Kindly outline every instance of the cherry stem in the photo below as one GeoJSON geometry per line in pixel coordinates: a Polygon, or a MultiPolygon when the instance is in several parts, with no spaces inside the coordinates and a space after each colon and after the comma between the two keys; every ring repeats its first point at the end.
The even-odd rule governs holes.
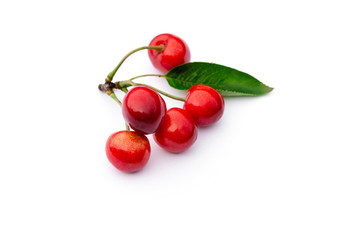
{"type": "Polygon", "coordinates": [[[124,82],[128,82],[134,86],[142,86],[147,87],[163,95],[173,99],[181,101],[185,101],[187,99],[183,97],[175,96],[173,95],[158,89],[152,86],[145,84],[139,83],[135,83],[131,80],[126,81],[124,82]]]}
{"type": "Polygon", "coordinates": [[[117,102],[120,106],[121,107],[122,107],[122,103],[121,102],[117,97],[113,91],[109,96],[117,102]]]}
{"type": "Polygon", "coordinates": [[[164,50],[165,46],[161,44],[162,45],[154,46],[146,46],[138,48],[135,49],[124,56],[123,58],[115,68],[112,72],[110,72],[105,80],[107,82],[111,82],[114,76],[120,67],[127,58],[134,53],[140,51],[140,50],[151,49],[159,51],[157,52],[162,52],[164,50]]]}
{"type": "Polygon", "coordinates": [[[145,75],[140,75],[129,79],[128,81],[132,82],[132,80],[143,77],[165,77],[165,75],[157,74],[143,74],[145,75]]]}
{"type": "MultiPolygon", "coordinates": [[[[121,107],[122,107],[122,103],[121,102],[117,97],[114,92],[110,93],[109,96],[117,102],[120,106],[121,107]]],[[[125,127],[127,131],[130,131],[130,129],[129,125],[125,122],[125,127]]]]}

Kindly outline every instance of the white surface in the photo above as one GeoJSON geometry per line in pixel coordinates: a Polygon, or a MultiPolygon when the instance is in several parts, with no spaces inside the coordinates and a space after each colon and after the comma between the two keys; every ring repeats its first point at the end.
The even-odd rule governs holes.
{"type": "MultiPolygon", "coordinates": [[[[360,207],[359,100],[360,62],[359,9],[355,1],[224,1],[133,1],[4,1],[0,3],[1,40],[0,49],[1,109],[0,142],[0,239],[8,240],[17,239],[211,239],[360,239],[360,207]],[[118,104],[97,90],[97,86],[115,66],[122,56],[134,48],[148,44],[155,35],[166,32],[174,33],[184,39],[190,47],[193,61],[208,61],[230,66],[249,73],[275,89],[272,93],[262,97],[226,99],[226,111],[219,124],[200,130],[198,140],[188,152],[176,155],[168,153],[156,146],[151,137],[152,151],[150,162],[144,170],[136,174],[124,174],[114,169],[107,161],[104,150],[105,141],[111,133],[123,129],[124,124],[118,104]]],[[[116,76],[116,80],[126,79],[139,74],[156,73],[144,51],[129,58],[116,76]]],[[[163,79],[149,78],[142,81],[177,94],[163,79]]],[[[179,102],[166,100],[169,107],[181,106],[179,102]]]]}

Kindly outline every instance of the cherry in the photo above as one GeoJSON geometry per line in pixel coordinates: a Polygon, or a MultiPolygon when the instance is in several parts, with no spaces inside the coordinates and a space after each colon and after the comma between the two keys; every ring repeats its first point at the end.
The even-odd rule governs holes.
{"type": "Polygon", "coordinates": [[[142,134],[149,134],[155,132],[159,126],[166,112],[166,106],[165,102],[161,96],[156,92],[148,87],[139,86],[131,89],[124,97],[123,102],[122,112],[125,119],[129,124],[131,128],[138,132],[142,134]]]}
{"type": "Polygon", "coordinates": [[[184,109],[188,111],[194,119],[198,126],[207,126],[212,124],[219,120],[223,114],[224,110],[224,100],[220,93],[214,89],[208,86],[199,84],[194,86],[189,89],[186,96],[186,100],[184,104],[184,109]]]}
{"type": "Polygon", "coordinates": [[[159,145],[167,151],[177,153],[182,152],[189,148],[193,144],[197,138],[197,128],[195,122],[191,116],[186,110],[179,108],[170,108],[167,112],[163,120],[158,129],[154,134],[154,139],[158,145],[159,145]]]}
{"type": "Polygon", "coordinates": [[[167,73],[171,69],[179,65],[186,63],[190,61],[190,53],[189,49],[187,45],[183,40],[176,36],[171,34],[160,34],[151,41],[149,45],[152,46],[159,46],[163,44],[164,48],[161,52],[157,50],[151,49],[148,50],[148,54],[151,61],[155,68],[164,73],[167,73]]]}
{"type": "Polygon", "coordinates": [[[147,163],[149,159],[151,150],[149,141],[147,137],[138,133],[131,131],[118,131],[120,132],[113,133],[108,139],[106,143],[106,153],[107,157],[111,164],[121,171],[128,172],[134,172],[139,170],[143,168],[147,163]]]}

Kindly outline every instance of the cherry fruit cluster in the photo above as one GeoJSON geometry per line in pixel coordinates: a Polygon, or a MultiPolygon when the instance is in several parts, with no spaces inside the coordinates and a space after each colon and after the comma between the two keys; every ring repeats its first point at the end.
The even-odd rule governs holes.
{"type": "Polygon", "coordinates": [[[147,49],[149,57],[154,67],[160,71],[165,73],[175,67],[190,61],[190,52],[188,46],[183,40],[176,36],[171,34],[160,34],[153,39],[148,46],[138,48],[126,55],[116,68],[107,77],[104,84],[99,84],[99,89],[105,92],[115,100],[122,106],[122,113],[126,123],[126,130],[121,131],[111,134],[106,143],[106,154],[109,161],[118,169],[125,172],[136,172],[143,168],[147,163],[150,157],[151,149],[147,135],[152,134],[155,141],[158,145],[169,152],[178,153],[183,152],[193,145],[197,138],[198,134],[198,127],[203,127],[208,126],[216,122],[222,117],[224,110],[224,100],[221,94],[217,91],[209,86],[200,84],[192,86],[188,91],[185,98],[177,97],[165,93],[150,86],[142,84],[135,84],[132,80],[136,78],[125,81],[113,83],[112,80],[116,72],[127,57],[140,50],[147,49]],[[175,99],[184,101],[183,108],[174,107],[167,110],[166,103],[159,92],[167,96],[175,99]],[[115,88],[124,91],[126,94],[122,102],[118,100],[113,91],[115,88]],[[128,92],[128,87],[133,87],[131,88],[128,92]]]}

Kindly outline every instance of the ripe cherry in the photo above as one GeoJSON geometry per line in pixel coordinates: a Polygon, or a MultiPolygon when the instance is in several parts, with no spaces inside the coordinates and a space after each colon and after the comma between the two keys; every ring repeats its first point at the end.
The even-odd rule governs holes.
{"type": "Polygon", "coordinates": [[[163,120],[158,129],[153,136],[155,141],[163,148],[167,151],[177,153],[182,152],[189,148],[193,144],[197,138],[197,128],[195,122],[191,116],[186,110],[179,108],[170,108],[167,112],[163,120]]]}
{"type": "Polygon", "coordinates": [[[121,171],[128,172],[133,172],[137,171],[141,169],[145,166],[149,159],[151,150],[149,141],[147,137],[138,133],[131,131],[118,131],[120,132],[113,133],[108,139],[106,143],[106,153],[107,157],[111,164],[121,171]]]}
{"type": "Polygon", "coordinates": [[[148,134],[152,133],[156,131],[166,112],[166,106],[165,102],[161,96],[156,92],[150,88],[140,86],[142,87],[135,87],[128,92],[123,99],[123,103],[122,112],[125,119],[129,124],[131,128],[138,132],[142,134],[148,134]]]}
{"type": "Polygon", "coordinates": [[[153,39],[150,43],[150,46],[156,46],[163,45],[164,49],[160,52],[156,50],[150,49],[148,50],[148,54],[151,61],[155,68],[164,73],[167,73],[171,69],[179,65],[186,63],[190,61],[190,53],[189,49],[187,45],[183,40],[176,36],[171,34],[160,34],[153,39]]]}
{"type": "Polygon", "coordinates": [[[212,124],[219,120],[223,114],[224,110],[224,100],[220,93],[214,89],[208,86],[204,85],[195,85],[189,89],[186,98],[184,105],[184,109],[188,111],[194,119],[198,126],[207,126],[212,124]]]}

